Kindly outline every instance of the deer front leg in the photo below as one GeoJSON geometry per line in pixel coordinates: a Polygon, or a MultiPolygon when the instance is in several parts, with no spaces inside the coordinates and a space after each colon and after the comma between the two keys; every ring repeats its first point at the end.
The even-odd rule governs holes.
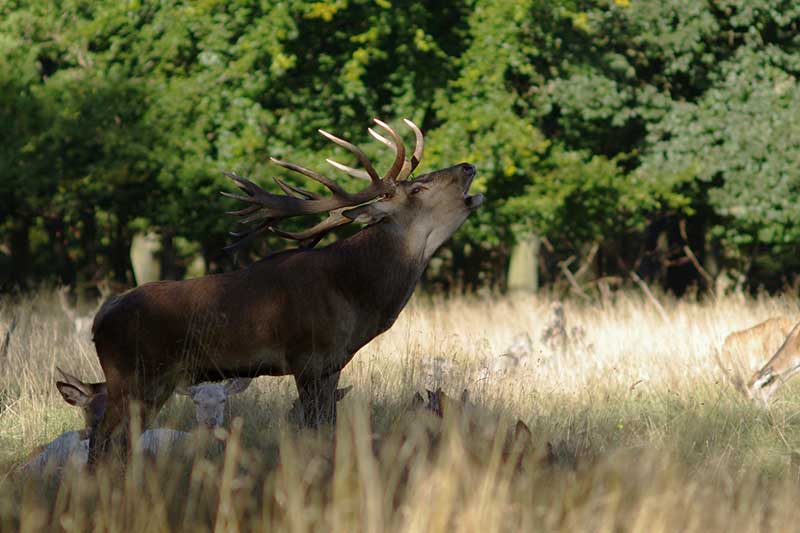
{"type": "Polygon", "coordinates": [[[337,388],[340,376],[340,371],[326,377],[306,376],[295,376],[299,397],[299,403],[302,413],[293,413],[296,422],[307,427],[316,428],[323,424],[336,424],[336,403],[338,399],[337,388]]]}

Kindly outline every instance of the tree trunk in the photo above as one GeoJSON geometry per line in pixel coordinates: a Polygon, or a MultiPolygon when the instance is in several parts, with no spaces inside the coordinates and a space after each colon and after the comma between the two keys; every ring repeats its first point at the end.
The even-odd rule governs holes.
{"type": "Polygon", "coordinates": [[[512,249],[508,273],[508,290],[515,291],[534,292],[538,290],[539,284],[538,270],[539,264],[539,252],[541,244],[541,240],[537,235],[531,234],[524,234],[518,239],[517,243],[512,249]]]}

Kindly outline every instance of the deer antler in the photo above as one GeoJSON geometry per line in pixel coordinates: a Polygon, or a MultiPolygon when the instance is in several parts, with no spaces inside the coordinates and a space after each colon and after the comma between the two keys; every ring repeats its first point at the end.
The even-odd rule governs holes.
{"type": "Polygon", "coordinates": [[[239,223],[244,224],[256,223],[255,227],[248,230],[230,234],[241,240],[225,249],[232,249],[266,230],[288,239],[298,240],[311,247],[328,231],[353,221],[342,213],[348,209],[370,203],[384,196],[393,194],[397,182],[407,178],[419,163],[423,149],[423,136],[418,127],[409,120],[403,120],[415,133],[415,148],[411,160],[405,160],[405,149],[401,137],[387,124],[375,118],[375,123],[389,134],[392,140],[387,139],[369,129],[370,133],[383,143],[393,148],[396,158],[384,177],[380,176],[365,153],[355,145],[323,130],[318,130],[324,137],[354,154],[364,168],[359,170],[329,159],[325,160],[336,168],[354,177],[370,180],[370,185],[357,193],[349,193],[331,179],[310,169],[274,158],[269,158],[273,163],[319,182],[331,192],[331,196],[323,196],[289,184],[276,177],[275,182],[286,195],[273,194],[264,190],[254,183],[231,172],[224,172],[246,195],[221,192],[224,196],[232,198],[250,205],[240,210],[227,213],[240,217],[239,223]],[[279,229],[276,224],[290,217],[328,212],[328,218],[310,228],[300,232],[290,232],[279,229]]]}

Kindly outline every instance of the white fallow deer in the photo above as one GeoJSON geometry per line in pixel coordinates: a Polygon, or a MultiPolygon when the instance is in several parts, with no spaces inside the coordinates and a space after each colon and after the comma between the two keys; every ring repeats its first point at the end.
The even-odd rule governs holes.
{"type": "MultiPolygon", "coordinates": [[[[773,374],[780,373],[785,366],[786,355],[778,357],[795,327],[796,320],[783,316],[770,318],[749,328],[729,334],[725,339],[721,348],[715,355],[718,364],[726,377],[737,390],[752,399],[766,401],[790,375],[783,376],[779,379],[777,375],[772,378],[773,374]],[[772,355],[768,363],[764,365],[764,360],[772,355]],[[750,375],[749,382],[744,381],[750,375]]],[[[787,348],[786,353],[791,352],[791,348],[787,348]]]]}
{"type": "Polygon", "coordinates": [[[139,403],[148,423],[177,386],[236,377],[293,375],[307,424],[314,426],[335,420],[336,392],[340,372],[363,346],[391,327],[408,301],[433,254],[484,200],[482,194],[468,195],[477,169],[467,162],[410,179],[423,153],[423,134],[411,121],[405,121],[416,137],[413,153],[408,160],[402,138],[386,122],[374,121],[390,138],[368,131],[395,153],[394,162],[382,176],[360,148],[320,129],[321,135],[355,155],[365,169],[361,170],[328,160],[334,167],[354,177],[366,179],[367,187],[351,193],[329,178],[313,170],[272,158],[275,164],[319,182],[332,193],[327,197],[275,178],[284,195],[267,192],[253,182],[231,173],[227,174],[245,194],[229,196],[247,205],[234,213],[254,229],[237,234],[246,240],[265,231],[300,242],[300,247],[275,253],[242,269],[188,280],[152,282],[110,299],[100,308],[93,325],[93,338],[108,388],[108,410],[92,437],[90,460],[92,464],[115,448],[123,455],[127,446],[131,403],[139,403]],[[354,221],[367,226],[350,236],[318,249],[314,247],[329,231],[354,221]],[[279,225],[295,215],[327,215],[326,219],[306,230],[292,233],[279,225]]]}

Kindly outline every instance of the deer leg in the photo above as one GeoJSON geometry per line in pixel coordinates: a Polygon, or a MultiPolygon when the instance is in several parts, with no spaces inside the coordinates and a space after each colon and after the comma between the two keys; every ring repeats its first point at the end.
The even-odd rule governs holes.
{"type": "Polygon", "coordinates": [[[129,388],[119,387],[115,388],[109,387],[108,406],[104,415],[97,426],[92,430],[90,437],[89,464],[93,465],[110,454],[127,459],[128,453],[131,449],[130,442],[131,434],[130,427],[132,406],[137,404],[140,409],[136,412],[140,419],[142,432],[146,429],[158,413],[160,409],[173,392],[175,387],[174,380],[162,377],[153,379],[140,379],[135,381],[133,386],[129,388]]]}
{"type": "Polygon", "coordinates": [[[323,378],[312,376],[295,376],[296,383],[303,412],[303,424],[309,427],[316,428],[323,424],[335,424],[336,418],[336,393],[340,371],[323,378]]]}

